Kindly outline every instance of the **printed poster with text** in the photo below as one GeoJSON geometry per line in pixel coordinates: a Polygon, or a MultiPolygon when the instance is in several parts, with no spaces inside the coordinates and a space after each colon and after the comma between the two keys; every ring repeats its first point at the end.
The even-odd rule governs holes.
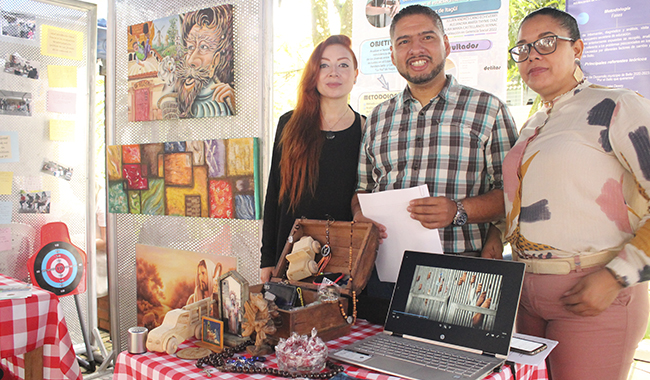
{"type": "Polygon", "coordinates": [[[612,87],[622,87],[634,90],[646,97],[650,97],[650,13],[648,9],[648,0],[567,0],[567,11],[573,15],[578,22],[585,48],[582,60],[582,67],[589,81],[602,85],[612,87]]]}
{"type": "Polygon", "coordinates": [[[440,15],[451,46],[451,52],[446,61],[445,70],[447,74],[451,74],[462,84],[490,92],[505,101],[506,96],[508,32],[508,0],[401,0],[367,0],[355,2],[353,16],[353,47],[359,61],[359,74],[357,82],[351,93],[351,103],[362,114],[369,116],[376,105],[394,96],[405,88],[406,82],[397,71],[391,61],[390,54],[391,42],[389,32],[391,18],[397,10],[413,4],[418,4],[430,7],[440,15]]]}

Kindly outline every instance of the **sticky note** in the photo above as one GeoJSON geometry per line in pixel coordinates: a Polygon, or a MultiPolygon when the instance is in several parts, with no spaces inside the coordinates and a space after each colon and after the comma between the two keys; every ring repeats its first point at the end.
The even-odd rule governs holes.
{"type": "Polygon", "coordinates": [[[47,65],[48,73],[48,84],[50,88],[72,87],[77,88],[77,68],[73,66],[47,65]]]}
{"type": "Polygon", "coordinates": [[[68,114],[76,114],[76,94],[74,93],[58,91],[51,91],[51,90],[47,92],[47,111],[52,112],[68,114]]]}
{"type": "Polygon", "coordinates": [[[74,141],[75,125],[75,121],[65,120],[49,120],[49,134],[50,140],[61,141],[74,141]]]}
{"type": "Polygon", "coordinates": [[[10,195],[12,190],[13,178],[13,172],[10,172],[0,171],[0,195],[10,195]]]}

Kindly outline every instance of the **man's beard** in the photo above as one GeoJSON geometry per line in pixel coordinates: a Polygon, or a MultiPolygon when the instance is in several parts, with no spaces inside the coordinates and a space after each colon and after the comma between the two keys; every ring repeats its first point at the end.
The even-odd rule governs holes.
{"type": "Polygon", "coordinates": [[[191,116],[191,107],[196,97],[207,83],[211,80],[209,68],[203,67],[193,67],[186,64],[184,60],[181,61],[176,69],[178,79],[175,84],[175,91],[178,95],[177,100],[181,117],[187,117],[191,116]],[[187,88],[185,84],[188,79],[193,79],[194,83],[191,88],[187,88]]]}
{"type": "Polygon", "coordinates": [[[429,82],[440,74],[444,69],[446,61],[444,59],[438,66],[434,67],[431,72],[422,74],[418,76],[411,76],[408,72],[408,70],[399,71],[400,75],[406,79],[410,83],[416,84],[416,85],[428,83],[429,82]]]}
{"type": "Polygon", "coordinates": [[[207,282],[203,281],[200,281],[199,284],[199,289],[204,298],[205,297],[208,295],[209,295],[208,286],[207,282]]]}

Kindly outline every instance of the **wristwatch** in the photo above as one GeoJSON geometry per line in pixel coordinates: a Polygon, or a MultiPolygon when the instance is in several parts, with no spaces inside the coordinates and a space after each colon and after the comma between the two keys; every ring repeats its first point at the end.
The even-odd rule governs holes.
{"type": "Polygon", "coordinates": [[[461,201],[457,200],[455,200],[457,206],[457,210],[456,214],[453,219],[452,224],[456,226],[462,226],[466,224],[468,217],[463,205],[461,201]]]}

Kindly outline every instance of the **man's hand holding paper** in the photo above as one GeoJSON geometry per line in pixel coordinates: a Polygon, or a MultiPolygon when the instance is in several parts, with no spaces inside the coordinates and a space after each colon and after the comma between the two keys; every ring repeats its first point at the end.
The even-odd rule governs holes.
{"type": "Polygon", "coordinates": [[[443,253],[438,230],[425,228],[420,221],[412,217],[408,209],[411,200],[429,197],[428,189],[426,185],[421,186],[405,189],[384,191],[376,193],[358,193],[358,199],[364,216],[386,227],[387,236],[379,247],[376,265],[380,280],[386,282],[396,282],[404,250],[411,250],[435,253],[443,253]]]}

